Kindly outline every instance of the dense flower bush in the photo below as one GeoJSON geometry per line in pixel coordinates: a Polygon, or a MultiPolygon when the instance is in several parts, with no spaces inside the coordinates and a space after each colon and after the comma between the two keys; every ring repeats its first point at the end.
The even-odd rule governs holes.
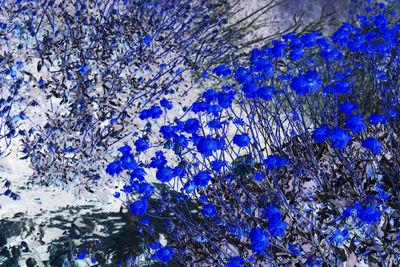
{"type": "MultiPolygon", "coordinates": [[[[132,214],[142,214],[139,229],[151,244],[159,244],[160,233],[167,239],[164,245],[152,246],[153,259],[173,265],[204,266],[286,266],[291,265],[324,266],[347,264],[354,267],[363,262],[371,265],[384,266],[400,263],[399,179],[399,90],[396,80],[400,21],[390,22],[386,17],[396,15],[388,12],[385,5],[379,5],[369,11],[369,17],[358,17],[358,25],[345,23],[328,39],[317,32],[300,35],[292,32],[262,48],[253,50],[248,64],[235,66],[221,65],[213,69],[214,78],[223,79],[225,83],[220,89],[208,89],[184,116],[160,127],[160,141],[149,145],[160,149],[150,162],[139,153],[135,157],[143,173],[155,171],[159,185],[147,175],[135,178],[137,171],[124,168],[121,173],[133,191],[125,192],[128,199],[125,203],[149,203],[149,205],[133,205],[132,214]],[[373,79],[365,88],[361,79],[373,79]],[[167,159],[163,155],[168,153],[173,155],[167,159]],[[366,95],[371,101],[365,103],[366,95]]],[[[126,152],[121,154],[113,164],[121,162],[126,152]]],[[[141,119],[154,123],[150,115],[141,119]]],[[[114,166],[108,174],[115,175],[114,166]]]]}

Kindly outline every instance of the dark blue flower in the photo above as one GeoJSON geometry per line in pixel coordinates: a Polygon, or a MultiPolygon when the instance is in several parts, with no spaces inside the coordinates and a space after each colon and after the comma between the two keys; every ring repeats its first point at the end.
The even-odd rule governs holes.
{"type": "Polygon", "coordinates": [[[213,152],[214,152],[219,149],[218,146],[217,142],[212,138],[209,136],[205,137],[200,137],[196,146],[198,151],[205,157],[211,156],[213,152]]]}
{"type": "Polygon", "coordinates": [[[321,79],[316,71],[309,71],[304,75],[299,75],[299,77],[293,77],[291,85],[292,89],[296,91],[296,93],[300,95],[304,95],[310,93],[310,92],[315,93],[317,92],[322,84],[322,80],[321,79]]]}
{"type": "Polygon", "coordinates": [[[164,125],[160,127],[160,133],[163,135],[164,139],[169,139],[176,135],[174,128],[172,126],[164,125]]]}
{"type": "Polygon", "coordinates": [[[156,119],[160,118],[163,113],[163,111],[161,107],[159,106],[152,106],[150,110],[150,115],[152,119],[156,119]]]}
{"type": "Polygon", "coordinates": [[[209,182],[211,179],[211,177],[208,172],[204,171],[202,171],[193,177],[193,181],[194,180],[196,186],[206,186],[209,182]]]}
{"type": "Polygon", "coordinates": [[[150,162],[149,167],[154,168],[160,168],[166,165],[164,164],[167,164],[167,161],[162,151],[157,151],[155,157],[151,158],[151,164],[150,162]]]}
{"type": "Polygon", "coordinates": [[[283,158],[274,155],[272,155],[267,158],[267,159],[264,160],[264,164],[268,166],[266,167],[270,170],[276,168],[280,168],[284,166],[290,165],[290,163],[287,159],[283,158]]]}
{"type": "Polygon", "coordinates": [[[126,153],[128,154],[124,154],[121,158],[121,165],[124,169],[131,170],[135,170],[138,166],[138,165],[135,159],[134,160],[134,155],[130,153],[126,153]]]}
{"type": "Polygon", "coordinates": [[[156,173],[156,177],[159,181],[164,182],[168,182],[173,178],[172,169],[172,168],[163,166],[165,167],[163,167],[159,168],[156,173]]]}
{"type": "Polygon", "coordinates": [[[107,173],[112,176],[120,174],[122,170],[121,163],[120,161],[115,161],[117,162],[113,162],[108,165],[106,169],[106,173],[107,173]]]}
{"type": "Polygon", "coordinates": [[[130,209],[133,215],[144,215],[146,212],[148,206],[147,199],[144,198],[144,199],[137,200],[134,202],[130,204],[130,209]]]}
{"type": "Polygon", "coordinates": [[[83,251],[81,253],[77,255],[77,259],[80,260],[81,260],[85,259],[86,255],[86,253],[87,252],[83,251]]]}
{"type": "Polygon", "coordinates": [[[300,250],[296,245],[290,244],[289,245],[289,249],[293,255],[299,255],[301,254],[300,250]]]}
{"type": "Polygon", "coordinates": [[[218,94],[215,90],[211,89],[208,89],[207,91],[202,94],[202,98],[204,98],[207,103],[211,103],[216,101],[217,99],[218,94]]]}
{"type": "Polygon", "coordinates": [[[165,108],[169,110],[170,110],[174,107],[173,106],[172,102],[165,99],[163,99],[160,101],[160,105],[165,108]]]}
{"type": "Polygon", "coordinates": [[[188,181],[184,186],[184,187],[186,194],[189,194],[193,192],[197,187],[194,181],[188,181]]]}
{"type": "Polygon", "coordinates": [[[375,154],[379,154],[381,149],[383,150],[381,142],[374,138],[368,138],[362,142],[362,146],[370,150],[375,154]]]}
{"type": "Polygon", "coordinates": [[[258,172],[254,174],[253,177],[256,181],[262,181],[264,177],[263,173],[259,172],[258,172]]]}
{"type": "Polygon", "coordinates": [[[213,70],[214,73],[218,76],[227,76],[231,75],[232,71],[224,65],[220,65],[220,66],[215,67],[213,70]]]}
{"type": "Polygon", "coordinates": [[[240,147],[244,147],[248,146],[249,143],[251,139],[247,133],[243,133],[245,134],[236,134],[233,138],[233,143],[240,147]]]}
{"type": "Polygon", "coordinates": [[[353,208],[351,206],[347,207],[343,212],[342,215],[346,217],[350,217],[351,216],[353,212],[353,208]]]}
{"type": "Polygon", "coordinates": [[[139,116],[140,119],[143,120],[147,119],[151,117],[151,113],[150,109],[146,109],[142,110],[142,111],[139,116]]]}
{"type": "Polygon", "coordinates": [[[152,39],[150,35],[146,35],[148,36],[144,37],[143,42],[144,44],[149,45],[151,43],[151,39],[152,39]]]}
{"type": "Polygon", "coordinates": [[[156,256],[157,254],[157,258],[163,262],[167,262],[171,260],[175,254],[173,249],[169,247],[164,247],[157,251],[156,256]]]}
{"type": "Polygon", "coordinates": [[[128,145],[126,145],[122,147],[117,150],[124,154],[130,153],[129,152],[133,149],[128,145]]]}
{"type": "Polygon", "coordinates": [[[226,162],[222,160],[216,160],[212,162],[211,163],[212,169],[215,171],[219,171],[222,167],[226,166],[226,162]]]}
{"type": "Polygon", "coordinates": [[[227,264],[228,267],[241,267],[245,262],[243,258],[239,256],[235,256],[237,257],[232,257],[228,258],[229,262],[227,264]]]}
{"type": "Polygon", "coordinates": [[[345,101],[341,104],[339,104],[340,112],[345,113],[348,115],[351,115],[352,111],[356,110],[358,109],[358,105],[354,105],[346,100],[347,101],[345,101]]]}
{"type": "Polygon", "coordinates": [[[249,236],[252,242],[251,243],[252,249],[253,247],[253,252],[258,254],[261,255],[265,254],[265,250],[268,245],[269,247],[270,242],[269,241],[269,235],[262,230],[261,228],[257,227],[253,228],[252,228],[249,234],[249,236]]]}
{"type": "Polygon", "coordinates": [[[357,214],[360,219],[364,222],[368,224],[376,223],[379,222],[380,218],[382,214],[378,211],[374,205],[370,206],[365,207],[367,208],[362,208],[362,207],[357,210],[357,214]]]}
{"type": "Polygon", "coordinates": [[[200,123],[198,119],[194,118],[190,118],[185,122],[184,127],[184,131],[190,134],[196,133],[200,127],[200,123]]]}
{"type": "Polygon", "coordinates": [[[331,129],[331,134],[332,146],[336,148],[345,148],[350,141],[351,141],[350,136],[349,132],[338,127],[332,130],[331,129]]]}
{"type": "Polygon", "coordinates": [[[134,144],[136,148],[137,153],[138,152],[142,152],[145,151],[149,148],[149,143],[148,141],[141,138],[139,138],[134,144]]]}
{"type": "Polygon", "coordinates": [[[282,222],[280,216],[275,216],[268,220],[268,230],[272,235],[277,236],[282,236],[285,231],[287,226],[286,222],[282,222]]]}
{"type": "Polygon", "coordinates": [[[336,242],[338,244],[342,243],[349,237],[347,228],[341,231],[340,230],[336,230],[333,232],[332,233],[332,237],[329,237],[329,241],[332,242],[336,242]]]}
{"type": "Polygon", "coordinates": [[[320,126],[322,127],[316,128],[315,128],[313,132],[314,136],[314,140],[317,142],[321,142],[321,143],[325,142],[325,139],[330,136],[330,129],[328,129],[326,124],[324,124],[320,126]]]}
{"type": "Polygon", "coordinates": [[[231,90],[232,91],[220,92],[219,92],[217,96],[218,104],[220,106],[225,109],[230,107],[234,99],[236,92],[231,90]]]}
{"type": "Polygon", "coordinates": [[[210,216],[208,217],[213,218],[215,216],[216,212],[216,208],[211,204],[207,204],[205,205],[204,205],[202,214],[206,216],[210,216]]]}
{"type": "Polygon", "coordinates": [[[352,131],[353,133],[357,133],[358,134],[362,131],[366,129],[366,126],[364,122],[364,118],[360,115],[353,115],[355,116],[350,116],[349,118],[345,120],[346,127],[352,131]]]}

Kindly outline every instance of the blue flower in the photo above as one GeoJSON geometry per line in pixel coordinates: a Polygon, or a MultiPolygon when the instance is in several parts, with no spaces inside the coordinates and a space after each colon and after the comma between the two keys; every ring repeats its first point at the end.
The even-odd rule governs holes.
{"type": "Polygon", "coordinates": [[[199,197],[199,202],[202,203],[206,203],[208,201],[208,197],[204,195],[203,195],[199,197]]]}
{"type": "Polygon", "coordinates": [[[356,116],[351,116],[347,119],[345,120],[345,124],[347,128],[351,130],[353,132],[358,134],[362,131],[366,129],[366,125],[364,123],[364,118],[360,115],[354,115],[356,116]]]}
{"type": "Polygon", "coordinates": [[[351,103],[347,101],[346,101],[341,104],[339,104],[340,110],[340,112],[345,113],[348,115],[351,115],[352,111],[356,110],[358,109],[358,105],[354,105],[351,103]]]}
{"type": "Polygon", "coordinates": [[[249,236],[252,242],[251,243],[252,249],[253,247],[253,252],[258,254],[261,255],[265,254],[264,250],[265,250],[268,245],[269,247],[270,242],[269,241],[269,235],[262,230],[261,228],[257,227],[253,228],[252,228],[249,234],[249,236]]]}
{"type": "Polygon", "coordinates": [[[300,255],[301,253],[299,248],[295,245],[289,244],[289,249],[293,255],[300,255]]]}
{"type": "Polygon", "coordinates": [[[285,232],[287,225],[287,223],[281,221],[281,217],[279,216],[273,216],[268,222],[268,230],[272,235],[277,236],[281,236],[285,232]]]}
{"type": "Polygon", "coordinates": [[[168,182],[173,178],[172,169],[172,168],[163,166],[165,167],[163,167],[159,168],[156,173],[156,177],[159,181],[164,182],[168,182]]]}
{"type": "Polygon", "coordinates": [[[341,231],[340,230],[336,230],[333,232],[332,233],[332,237],[329,237],[329,241],[332,242],[336,242],[338,244],[342,243],[349,237],[347,228],[341,231]]]}
{"type": "Polygon", "coordinates": [[[195,183],[193,182],[195,181],[189,181],[185,184],[184,188],[186,192],[186,194],[189,194],[193,192],[197,187],[195,183]]]}
{"type": "Polygon", "coordinates": [[[280,218],[281,216],[281,211],[277,208],[275,206],[269,205],[271,206],[267,206],[265,210],[262,212],[263,216],[269,220],[273,220],[271,219],[278,217],[280,218]]]}
{"type": "Polygon", "coordinates": [[[208,217],[213,218],[215,216],[216,212],[216,208],[211,204],[207,204],[205,205],[204,205],[202,214],[206,216],[210,216],[208,217]]]}
{"type": "Polygon", "coordinates": [[[139,222],[142,224],[147,225],[150,223],[150,217],[146,217],[142,218],[139,222]]]}
{"type": "Polygon", "coordinates": [[[223,92],[219,92],[217,96],[218,104],[220,106],[225,109],[230,107],[234,99],[236,92],[231,90],[232,91],[223,92]]]}
{"type": "Polygon", "coordinates": [[[106,169],[106,173],[107,173],[112,176],[120,174],[122,170],[121,163],[120,161],[115,161],[117,162],[113,162],[108,165],[106,169]]]}
{"type": "Polygon", "coordinates": [[[120,197],[120,193],[118,192],[116,192],[112,195],[116,198],[119,198],[120,197]]]}
{"type": "Polygon", "coordinates": [[[383,150],[381,142],[374,138],[368,138],[362,142],[362,146],[370,150],[375,154],[379,154],[381,149],[383,150]]]}
{"type": "Polygon", "coordinates": [[[200,127],[200,123],[198,119],[194,118],[189,118],[185,123],[184,127],[184,131],[190,134],[196,133],[200,127]]]}
{"type": "Polygon", "coordinates": [[[193,181],[194,180],[196,186],[206,186],[209,182],[211,179],[211,177],[208,172],[204,171],[202,171],[193,177],[193,181]]]}
{"type": "Polygon", "coordinates": [[[126,145],[122,147],[117,150],[124,154],[130,153],[129,152],[133,149],[128,145],[126,145]]]}
{"type": "Polygon", "coordinates": [[[150,115],[152,119],[156,119],[160,118],[163,113],[163,111],[160,106],[152,106],[150,110],[150,115]]]}
{"type": "Polygon", "coordinates": [[[160,127],[160,133],[163,135],[164,139],[169,139],[176,135],[174,128],[172,126],[164,125],[160,127]]]}
{"type": "Polygon", "coordinates": [[[121,158],[121,165],[124,169],[131,170],[135,170],[138,166],[138,165],[135,159],[134,160],[134,155],[130,153],[126,154],[124,154],[121,158]]]}
{"type": "Polygon", "coordinates": [[[332,146],[336,148],[345,148],[350,141],[350,134],[345,130],[341,129],[338,127],[332,130],[331,129],[331,134],[332,146]]]}
{"type": "Polygon", "coordinates": [[[342,215],[346,217],[350,217],[351,216],[353,212],[353,208],[351,206],[347,207],[343,212],[342,215]]]}
{"type": "Polygon", "coordinates": [[[156,154],[156,156],[151,158],[151,164],[150,162],[149,167],[154,168],[160,168],[166,165],[164,164],[167,164],[167,161],[162,151],[157,151],[156,154]]]}
{"type": "Polygon", "coordinates": [[[78,254],[77,257],[78,260],[82,260],[85,259],[86,255],[86,252],[84,251],[82,251],[81,254],[78,254]]]}
{"type": "Polygon", "coordinates": [[[151,36],[150,35],[146,35],[148,36],[144,37],[143,42],[144,44],[149,45],[151,42],[151,36]]]}
{"type": "Polygon", "coordinates": [[[146,109],[142,110],[142,111],[139,116],[140,119],[143,120],[147,119],[151,117],[151,113],[150,109],[146,109]]]}
{"type": "Polygon", "coordinates": [[[222,167],[226,166],[226,162],[222,160],[216,160],[212,162],[211,163],[212,169],[215,171],[219,171],[222,167]]]}
{"type": "Polygon", "coordinates": [[[357,214],[360,219],[364,222],[368,224],[375,223],[379,222],[381,215],[381,213],[377,210],[375,206],[367,206],[366,208],[362,208],[362,207],[357,210],[358,213],[357,214]]]}
{"type": "Polygon", "coordinates": [[[144,215],[146,212],[148,206],[147,199],[143,198],[145,199],[138,200],[130,204],[130,209],[133,215],[144,215]]]}
{"type": "Polygon", "coordinates": [[[133,144],[135,144],[136,150],[137,152],[141,152],[146,151],[149,147],[149,143],[148,141],[141,138],[140,138],[133,144]]]}
{"type": "Polygon", "coordinates": [[[202,98],[204,98],[207,103],[211,103],[217,100],[218,94],[215,90],[211,89],[208,89],[207,91],[202,94],[202,98]]]}
{"type": "Polygon", "coordinates": [[[235,256],[237,257],[232,257],[228,258],[229,262],[227,264],[228,267],[241,267],[245,262],[243,258],[239,256],[235,256]]]}
{"type": "Polygon", "coordinates": [[[222,127],[222,123],[217,119],[215,119],[208,122],[208,127],[211,129],[221,129],[222,127]]]}
{"type": "Polygon", "coordinates": [[[160,242],[156,242],[151,244],[150,245],[149,247],[154,250],[157,250],[162,248],[163,247],[161,243],[160,242]]]}
{"type": "Polygon", "coordinates": [[[212,138],[209,136],[205,137],[200,137],[196,146],[198,151],[199,152],[205,157],[211,156],[213,152],[214,152],[219,149],[218,146],[217,142],[212,138]]]}
{"type": "Polygon", "coordinates": [[[171,260],[175,254],[173,249],[169,247],[164,247],[157,251],[156,256],[157,254],[157,258],[163,262],[167,262],[171,260]]]}
{"type": "Polygon", "coordinates": [[[172,102],[165,99],[163,99],[160,101],[160,105],[165,108],[169,110],[170,110],[174,107],[173,106],[172,102]]]}
{"type": "Polygon", "coordinates": [[[240,147],[245,147],[249,144],[250,140],[250,138],[248,134],[246,133],[244,134],[236,134],[233,139],[233,143],[240,147]]]}
{"type": "Polygon", "coordinates": [[[290,165],[290,163],[287,159],[283,158],[273,155],[272,155],[263,161],[266,166],[267,164],[267,168],[270,170],[276,168],[280,168],[284,166],[290,165]]]}
{"type": "Polygon", "coordinates": [[[263,173],[259,172],[258,172],[254,174],[253,177],[256,181],[262,181],[264,177],[263,173]]]}
{"type": "Polygon", "coordinates": [[[330,129],[328,129],[326,124],[324,124],[320,126],[322,127],[316,128],[315,128],[313,132],[314,136],[314,138],[315,142],[319,142],[324,143],[326,138],[330,136],[330,129]]]}
{"type": "Polygon", "coordinates": [[[215,67],[213,70],[214,73],[218,76],[227,76],[231,75],[232,71],[224,65],[220,65],[220,66],[215,67]]]}
{"type": "Polygon", "coordinates": [[[291,86],[293,90],[295,90],[297,94],[302,95],[303,95],[307,94],[311,92],[316,93],[319,89],[322,84],[322,80],[321,79],[316,71],[308,71],[305,75],[301,75],[298,77],[294,77],[292,80],[291,86]]]}

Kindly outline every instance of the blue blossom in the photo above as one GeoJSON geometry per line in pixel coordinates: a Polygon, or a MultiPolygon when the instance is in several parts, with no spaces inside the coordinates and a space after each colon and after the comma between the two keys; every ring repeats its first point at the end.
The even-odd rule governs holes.
{"type": "Polygon", "coordinates": [[[158,259],[162,261],[163,262],[167,262],[171,260],[175,254],[173,249],[169,247],[165,247],[160,249],[159,249],[156,254],[158,259]]]}
{"type": "Polygon", "coordinates": [[[194,181],[196,186],[206,186],[209,182],[211,179],[211,177],[208,172],[204,171],[202,171],[193,177],[193,181],[194,181]]]}
{"type": "Polygon", "coordinates": [[[145,217],[143,218],[139,221],[139,222],[144,225],[148,225],[150,222],[150,217],[145,217]]]}
{"type": "Polygon", "coordinates": [[[379,154],[381,149],[383,150],[381,142],[374,138],[368,138],[362,142],[362,146],[370,150],[375,154],[379,154]]]}
{"type": "Polygon", "coordinates": [[[165,108],[169,110],[170,110],[174,107],[173,106],[172,102],[165,99],[163,99],[160,101],[160,105],[165,108]]]}
{"type": "Polygon", "coordinates": [[[222,160],[216,160],[212,162],[211,163],[212,169],[215,171],[219,171],[222,167],[226,166],[226,162],[222,160]]]}
{"type": "Polygon", "coordinates": [[[143,198],[144,199],[137,200],[134,202],[130,204],[130,209],[133,215],[144,215],[146,212],[148,206],[147,199],[143,198]]]}
{"type": "Polygon", "coordinates": [[[234,99],[236,92],[231,90],[232,91],[223,92],[219,92],[217,96],[218,104],[221,107],[226,109],[230,107],[234,99]]]}
{"type": "Polygon", "coordinates": [[[122,168],[129,170],[135,170],[138,166],[138,165],[135,159],[134,160],[134,155],[130,153],[126,154],[124,154],[121,158],[121,163],[122,168]]]}
{"type": "Polygon", "coordinates": [[[249,142],[250,142],[250,138],[248,134],[246,133],[244,134],[236,134],[233,138],[233,143],[240,147],[244,147],[248,146],[249,142]]]}
{"type": "Polygon", "coordinates": [[[356,110],[358,109],[358,105],[354,105],[346,100],[347,101],[345,101],[341,104],[339,104],[340,110],[340,112],[345,113],[348,115],[351,115],[352,111],[356,110]]]}
{"type": "Polygon", "coordinates": [[[289,245],[289,249],[293,255],[299,255],[301,254],[300,250],[296,245],[290,244],[289,245]]]}
{"type": "Polygon", "coordinates": [[[370,206],[368,206],[364,208],[360,207],[357,211],[358,218],[362,221],[368,224],[376,223],[379,222],[380,218],[382,214],[378,211],[374,205],[370,206]]]}
{"type": "Polygon", "coordinates": [[[353,210],[353,209],[350,205],[349,207],[345,207],[347,208],[343,211],[342,215],[346,217],[348,217],[352,216],[353,210]]]}
{"type": "Polygon", "coordinates": [[[227,264],[228,267],[240,267],[245,264],[245,262],[243,258],[239,256],[235,256],[237,257],[232,257],[228,258],[229,262],[227,264]]]}
{"type": "Polygon", "coordinates": [[[253,252],[258,254],[261,255],[265,254],[265,251],[266,247],[270,245],[269,239],[269,235],[262,230],[261,228],[257,227],[253,228],[252,228],[249,234],[249,236],[252,242],[251,243],[252,249],[253,247],[253,252]]]}
{"type": "Polygon", "coordinates": [[[369,121],[370,119],[371,124],[376,124],[381,123],[385,124],[388,120],[389,119],[384,116],[380,114],[376,113],[373,114],[368,117],[369,121]]]}
{"type": "Polygon", "coordinates": [[[341,129],[338,127],[332,130],[331,129],[331,134],[332,146],[336,148],[345,148],[350,141],[351,141],[350,136],[350,134],[345,130],[341,129]]]}
{"type": "Polygon", "coordinates": [[[224,65],[220,65],[220,66],[215,67],[213,70],[214,73],[218,76],[227,76],[231,75],[232,71],[224,65]]]}
{"type": "Polygon", "coordinates": [[[332,237],[329,237],[329,241],[332,242],[334,242],[338,244],[342,243],[349,237],[347,228],[341,231],[340,230],[336,230],[332,232],[332,237]]]}
{"type": "Polygon", "coordinates": [[[315,128],[313,131],[314,137],[315,142],[319,142],[324,143],[326,139],[326,138],[330,136],[330,129],[326,126],[328,125],[324,124],[320,126],[322,127],[315,128]]]}
{"type": "Polygon", "coordinates": [[[364,123],[364,118],[360,115],[353,115],[355,116],[350,116],[349,118],[345,120],[346,127],[352,131],[353,133],[357,133],[358,134],[362,131],[366,129],[366,125],[364,123]]]}
{"type": "Polygon", "coordinates": [[[299,77],[293,77],[291,85],[292,89],[296,91],[296,93],[300,95],[304,95],[310,93],[310,92],[315,93],[317,92],[322,84],[322,80],[321,79],[316,71],[309,71],[304,75],[299,75],[299,77]]]}
{"type": "Polygon", "coordinates": [[[256,181],[262,181],[264,177],[263,173],[259,172],[258,172],[254,174],[253,177],[256,181]]]}
{"type": "Polygon", "coordinates": [[[156,119],[160,118],[163,113],[163,111],[161,107],[159,106],[152,106],[150,110],[150,115],[152,119],[156,119]]]}
{"type": "Polygon", "coordinates": [[[112,176],[120,174],[122,170],[121,163],[120,161],[115,161],[117,162],[113,162],[108,165],[106,169],[106,173],[107,173],[112,176]]]}
{"type": "Polygon", "coordinates": [[[86,253],[87,252],[83,251],[81,253],[77,255],[77,259],[80,260],[81,260],[85,259],[86,255],[86,253]]]}
{"type": "Polygon", "coordinates": [[[216,208],[211,204],[208,204],[204,205],[202,214],[211,218],[213,218],[216,214],[216,208]]]}
{"type": "Polygon", "coordinates": [[[164,167],[159,168],[156,173],[156,178],[160,181],[165,183],[170,181],[171,179],[172,181],[173,176],[172,172],[172,168],[166,166],[162,166],[164,167]]]}
{"type": "Polygon", "coordinates": [[[262,212],[263,216],[269,220],[272,220],[274,218],[280,218],[281,216],[281,212],[277,207],[270,205],[268,206],[267,206],[265,210],[262,212]]]}
{"type": "Polygon", "coordinates": [[[141,152],[146,151],[149,147],[149,143],[148,141],[141,138],[140,137],[137,141],[136,140],[134,144],[136,148],[137,153],[138,152],[141,152]]]}
{"type": "Polygon", "coordinates": [[[268,230],[272,235],[277,236],[281,236],[285,232],[287,225],[287,223],[281,221],[281,217],[279,216],[275,216],[268,220],[268,230]]]}
{"type": "Polygon", "coordinates": [[[176,135],[174,128],[171,126],[164,125],[160,127],[160,133],[163,135],[164,139],[169,139],[176,135]]]}
{"type": "Polygon", "coordinates": [[[148,35],[144,37],[143,42],[144,44],[149,45],[151,43],[151,39],[152,39],[150,35],[148,35]]]}
{"type": "Polygon", "coordinates": [[[209,136],[205,137],[200,137],[196,146],[198,151],[199,152],[205,157],[211,156],[213,152],[214,152],[219,149],[218,146],[217,142],[212,138],[209,136]]]}
{"type": "Polygon", "coordinates": [[[122,147],[117,150],[124,154],[130,153],[129,152],[133,149],[128,145],[126,145],[122,147]]]}
{"type": "Polygon", "coordinates": [[[266,159],[264,160],[264,164],[268,166],[266,167],[270,170],[276,168],[280,168],[284,166],[290,165],[290,163],[287,159],[273,155],[271,155],[266,159]]]}
{"type": "Polygon", "coordinates": [[[218,93],[214,90],[212,89],[208,89],[207,91],[202,94],[202,98],[204,98],[207,103],[211,103],[216,101],[218,97],[218,93]]]}
{"type": "Polygon", "coordinates": [[[189,194],[193,192],[197,187],[194,181],[188,181],[184,186],[184,187],[186,194],[189,194]]]}

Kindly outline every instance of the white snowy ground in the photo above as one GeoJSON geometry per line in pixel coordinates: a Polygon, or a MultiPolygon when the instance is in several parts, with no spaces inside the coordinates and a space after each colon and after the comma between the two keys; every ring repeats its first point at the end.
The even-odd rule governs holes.
{"type": "MultiPolygon", "coordinates": [[[[61,216],[72,224],[73,220],[82,215],[92,213],[95,207],[103,212],[117,213],[120,210],[121,202],[110,196],[105,203],[101,203],[96,200],[77,200],[73,194],[54,187],[40,188],[36,186],[26,191],[26,182],[32,171],[29,167],[27,161],[18,159],[23,156],[18,151],[18,144],[15,139],[10,150],[11,154],[6,158],[0,158],[0,177],[7,178],[12,184],[12,190],[21,195],[21,200],[14,201],[7,197],[0,196],[0,221],[6,219],[12,221],[21,221],[23,217],[32,220],[34,227],[34,235],[27,236],[21,235],[12,237],[7,240],[7,245],[10,247],[18,244],[22,241],[26,241],[32,252],[23,254],[23,258],[22,263],[25,264],[25,260],[30,257],[35,258],[41,267],[41,261],[48,260],[49,253],[47,251],[48,244],[64,233],[65,229],[47,226],[54,216],[61,216]],[[43,238],[44,244],[39,242],[36,237],[36,233],[39,231],[39,224],[44,223],[45,233],[43,238]],[[71,207],[81,207],[78,215],[73,213],[71,207]],[[17,218],[12,218],[17,214],[17,218]]],[[[318,0],[305,0],[303,1],[289,1],[286,10],[275,8],[263,15],[263,19],[271,21],[270,26],[256,30],[249,38],[254,38],[258,36],[265,36],[283,29],[292,18],[293,8],[302,9],[306,12],[305,19],[310,22],[321,12],[321,2],[318,0]]],[[[239,11],[232,20],[232,22],[256,10],[266,2],[265,0],[248,0],[240,2],[237,8],[239,11]]],[[[196,99],[200,91],[193,90],[184,105],[186,105],[196,99]]],[[[341,1],[333,1],[325,0],[324,2],[331,4],[331,8],[335,7],[337,8],[341,1]]],[[[101,234],[101,224],[98,224],[99,229],[93,230],[101,234]]],[[[5,231],[8,229],[0,229],[0,231],[5,231]]],[[[87,266],[82,261],[82,266],[87,266]]]]}

